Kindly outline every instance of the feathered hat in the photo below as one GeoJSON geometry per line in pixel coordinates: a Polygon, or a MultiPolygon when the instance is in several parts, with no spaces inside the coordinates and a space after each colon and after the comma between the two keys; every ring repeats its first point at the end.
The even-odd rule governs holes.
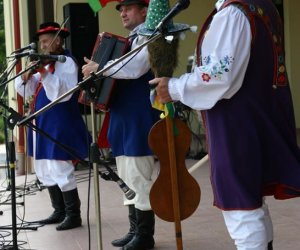
{"type": "MultiPolygon", "coordinates": [[[[144,24],[142,24],[138,32],[139,35],[148,36],[152,36],[155,31],[156,28],[163,18],[169,13],[170,9],[170,5],[169,0],[150,0],[146,20],[144,24]]],[[[172,18],[167,24],[166,28],[166,32],[167,34],[171,34],[183,31],[190,29],[190,26],[186,24],[178,23],[173,23],[172,18]]]]}
{"type": "Polygon", "coordinates": [[[36,32],[35,37],[37,40],[40,35],[45,34],[53,33],[54,34],[58,32],[59,30],[59,35],[63,38],[64,38],[68,37],[70,33],[69,32],[66,28],[61,28],[59,24],[55,22],[47,22],[40,24],[39,30],[36,32]]]}

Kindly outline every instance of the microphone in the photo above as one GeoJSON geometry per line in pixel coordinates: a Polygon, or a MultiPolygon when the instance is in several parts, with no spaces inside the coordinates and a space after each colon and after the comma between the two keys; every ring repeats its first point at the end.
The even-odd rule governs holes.
{"type": "Polygon", "coordinates": [[[161,21],[157,26],[156,29],[157,30],[171,19],[180,12],[185,9],[190,5],[190,1],[188,0],[179,0],[176,4],[169,12],[161,21]]]}
{"type": "Polygon", "coordinates": [[[7,57],[9,58],[13,58],[18,59],[23,57],[28,56],[35,53],[35,50],[31,50],[29,51],[20,53],[7,57]]]}
{"type": "Polygon", "coordinates": [[[31,50],[29,51],[20,53],[7,57],[10,58],[14,57],[12,58],[18,59],[23,57],[28,56],[33,60],[39,60],[44,61],[42,60],[57,61],[63,63],[66,61],[66,56],[62,55],[51,55],[41,54],[35,53],[35,50],[31,50]]]}
{"type": "Polygon", "coordinates": [[[109,172],[105,174],[100,172],[99,171],[100,176],[106,180],[111,180],[116,182],[122,190],[124,193],[127,199],[130,200],[134,198],[136,194],[132,189],[130,189],[124,181],[108,166],[104,164],[104,165],[108,171],[109,172]]]}
{"type": "Polygon", "coordinates": [[[33,60],[39,60],[44,61],[42,60],[57,61],[62,63],[66,62],[66,56],[62,55],[50,55],[34,53],[30,53],[28,56],[33,60]]]}
{"type": "Polygon", "coordinates": [[[136,195],[134,191],[127,186],[121,178],[118,178],[120,179],[116,181],[120,188],[121,188],[125,195],[128,200],[132,200],[135,196],[136,195]]]}
{"type": "Polygon", "coordinates": [[[37,46],[36,47],[36,43],[32,43],[22,48],[16,50],[11,53],[18,53],[23,52],[23,51],[28,49],[35,50],[37,46]]]}

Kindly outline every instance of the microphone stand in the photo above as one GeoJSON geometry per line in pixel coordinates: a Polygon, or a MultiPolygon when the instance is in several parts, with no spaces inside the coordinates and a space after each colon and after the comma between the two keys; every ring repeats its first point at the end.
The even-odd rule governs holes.
{"type": "MultiPolygon", "coordinates": [[[[7,171],[6,176],[8,180],[8,182],[7,186],[6,191],[10,190],[11,183],[10,183],[11,178],[9,168],[9,157],[8,150],[6,150],[6,163],[7,171]]],[[[5,146],[6,149],[8,149],[8,138],[7,127],[7,123],[5,118],[3,115],[4,130],[5,146]]]]}
{"type": "Polygon", "coordinates": [[[12,235],[13,249],[16,250],[18,249],[17,238],[17,229],[22,229],[26,230],[30,229],[33,230],[37,230],[37,227],[17,227],[16,218],[17,218],[16,211],[16,203],[15,184],[15,169],[16,163],[15,165],[16,160],[15,151],[15,145],[13,141],[11,141],[8,148],[9,154],[9,165],[11,172],[11,192],[12,218],[12,227],[0,227],[0,229],[7,230],[7,229],[11,229],[12,231],[12,235]]]}
{"type": "MultiPolygon", "coordinates": [[[[15,149],[15,145],[13,141],[8,142],[7,135],[7,131],[5,131],[6,151],[7,160],[7,164],[9,163],[8,175],[9,177],[9,185],[6,189],[11,191],[11,211],[12,225],[10,226],[0,226],[0,230],[12,230],[12,236],[13,250],[17,250],[18,248],[17,235],[17,230],[37,230],[37,227],[27,227],[23,226],[19,227],[17,226],[16,217],[17,219],[16,209],[16,205],[19,204],[24,205],[24,203],[17,203],[16,200],[16,191],[15,178],[16,156],[15,149]]],[[[5,130],[7,127],[7,122],[3,116],[4,121],[5,125],[5,130]]],[[[0,205],[4,205],[5,204],[0,204],[0,205]]],[[[1,100],[0,103],[1,105],[1,100]]]]}
{"type": "MultiPolygon", "coordinates": [[[[99,204],[98,209],[96,209],[96,214],[97,218],[100,218],[100,194],[99,189],[97,185],[99,185],[99,179],[98,174],[97,163],[103,163],[100,160],[100,156],[96,140],[95,111],[94,113],[95,105],[92,101],[91,106],[92,110],[91,115],[92,113],[92,129],[93,133],[92,135],[93,139],[93,143],[91,144],[90,157],[88,158],[93,159],[89,162],[93,162],[94,177],[95,187],[95,200],[96,204],[99,204]]],[[[76,155],[76,153],[69,148],[60,143],[45,132],[41,130],[36,126],[29,122],[27,122],[27,126],[34,128],[38,132],[45,136],[57,144],[65,150],[70,154],[78,159],[82,163],[86,166],[86,162],[76,155]]],[[[16,123],[22,119],[20,114],[0,101],[0,105],[11,113],[7,119],[9,123],[8,126],[11,129],[13,129],[16,123]]],[[[98,245],[102,247],[102,237],[101,228],[99,223],[97,223],[97,235],[98,245]]],[[[14,169],[10,168],[12,169],[11,178],[13,179],[12,186],[12,192],[16,191],[15,190],[14,174],[14,169]]],[[[128,190],[128,188],[125,184],[126,188],[122,187],[122,190],[128,195],[132,194],[128,190]]],[[[118,181],[119,186],[120,181],[123,181],[119,178],[114,177],[113,180],[118,181]]],[[[17,210],[15,208],[16,203],[12,202],[13,211],[17,210]]],[[[107,165],[104,165],[109,172],[112,171],[107,165]]],[[[16,229],[15,222],[14,218],[13,225],[13,229],[16,229]]],[[[12,193],[12,200],[14,201],[15,197],[15,192],[14,195],[12,193]]],[[[16,212],[14,212],[12,216],[16,219],[16,212]]],[[[10,229],[7,227],[0,227],[0,229],[10,229]]],[[[30,229],[28,228],[22,227],[22,229],[30,229]]],[[[14,237],[14,241],[16,241],[16,237],[14,237]]],[[[14,146],[9,147],[14,149],[14,146]]],[[[92,86],[91,89],[95,89],[92,86]]],[[[10,149],[9,152],[13,152],[10,149]]],[[[12,156],[12,153],[9,155],[12,156]]]]}
{"type": "MultiPolygon", "coordinates": [[[[30,70],[32,70],[36,69],[41,62],[41,60],[38,60],[37,62],[29,67],[24,69],[25,70],[20,71],[19,73],[12,77],[8,80],[3,83],[2,82],[0,86],[5,85],[11,81],[15,79],[19,76],[30,70]]],[[[16,65],[17,64],[19,59],[15,59],[14,61],[14,65],[16,65]]]]}
{"type": "MultiPolygon", "coordinates": [[[[3,115],[5,141],[6,151],[7,177],[9,181],[7,186],[6,191],[11,190],[11,203],[4,203],[0,204],[1,205],[11,205],[11,210],[12,226],[0,226],[0,230],[12,230],[12,237],[13,249],[16,250],[18,249],[17,234],[17,229],[32,230],[37,230],[37,227],[17,227],[16,218],[17,218],[16,213],[16,204],[24,205],[24,203],[16,203],[16,197],[15,174],[15,164],[16,160],[15,149],[14,141],[8,142],[7,123],[7,119],[6,121],[5,116],[1,110],[0,114],[3,115]]],[[[7,67],[5,71],[1,75],[1,79],[8,76],[11,72],[17,63],[16,59],[11,66],[7,67]]],[[[0,86],[4,86],[6,83],[1,82],[0,86]]],[[[1,105],[3,100],[0,100],[1,105]]],[[[3,93],[2,97],[4,95],[4,91],[3,93]]],[[[3,213],[1,211],[1,216],[3,213]]]]}
{"type": "MultiPolygon", "coordinates": [[[[24,205],[24,202],[20,203],[16,203],[16,189],[15,178],[16,160],[15,145],[13,141],[8,142],[8,137],[7,128],[13,130],[14,126],[17,121],[21,120],[22,116],[17,112],[8,106],[0,99],[0,107],[2,107],[0,114],[3,115],[5,140],[6,150],[6,164],[8,169],[7,172],[7,177],[9,180],[8,186],[6,190],[11,190],[11,203],[0,204],[1,205],[11,205],[12,213],[12,226],[0,226],[0,230],[12,230],[12,250],[18,250],[17,234],[17,230],[33,230],[35,231],[39,228],[36,226],[32,227],[28,226],[24,226],[18,227],[17,222],[16,205],[24,205]],[[2,110],[8,111],[11,114],[7,117],[6,113],[3,113],[2,110]]],[[[13,78],[1,83],[0,86],[3,86],[20,75],[28,71],[37,67],[40,62],[40,61],[32,65],[18,74],[17,76],[13,78]]],[[[18,60],[14,60],[11,66],[5,70],[3,74],[1,74],[1,78],[4,78],[4,73],[7,77],[18,62],[18,60]]],[[[42,134],[51,139],[50,135],[48,135],[37,127],[31,123],[31,127],[42,134]]],[[[0,214],[4,214],[2,211],[0,214]]]]}
{"type": "MultiPolygon", "coordinates": [[[[36,126],[29,122],[25,125],[35,130],[55,143],[75,158],[79,160],[80,163],[86,166],[90,167],[90,162],[103,165],[109,173],[105,175],[99,172],[99,173],[94,172],[94,175],[100,174],[101,177],[106,180],[112,180],[118,183],[118,184],[128,199],[134,198],[135,194],[123,181],[123,180],[118,177],[108,165],[108,163],[100,159],[100,155],[97,143],[96,142],[96,134],[93,134],[94,141],[91,145],[90,155],[89,158],[90,160],[88,164],[76,154],[76,152],[64,145],[36,126]]],[[[0,106],[4,107],[8,111],[12,114],[6,119],[10,122],[8,126],[11,129],[13,129],[17,122],[21,120],[21,115],[6,105],[0,100],[0,106]]],[[[91,85],[88,85],[90,89],[95,89],[94,80],[91,85]]],[[[94,116],[92,116],[93,124],[95,124],[95,120],[94,116]]],[[[92,131],[96,131],[95,125],[93,125],[92,131]]],[[[96,213],[100,215],[100,210],[96,213]]],[[[2,229],[7,229],[6,227],[2,227],[2,229]]],[[[103,241],[99,240],[100,244],[103,241]]],[[[91,91],[95,94],[96,92],[91,91]]],[[[94,190],[99,190],[98,188],[94,190]]]]}

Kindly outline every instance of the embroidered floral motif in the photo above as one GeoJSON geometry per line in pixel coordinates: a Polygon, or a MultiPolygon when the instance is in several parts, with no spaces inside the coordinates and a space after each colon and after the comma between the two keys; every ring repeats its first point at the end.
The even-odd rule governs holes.
{"type": "Polygon", "coordinates": [[[281,73],[284,73],[285,71],[285,67],[286,66],[282,65],[280,66],[278,71],[281,73]]]}
{"type": "Polygon", "coordinates": [[[264,13],[263,9],[259,8],[257,10],[259,14],[259,15],[263,16],[264,14],[264,13]]]}
{"type": "Polygon", "coordinates": [[[202,76],[203,81],[209,82],[209,81],[211,78],[209,74],[203,73],[202,76]]]}
{"type": "Polygon", "coordinates": [[[221,79],[225,72],[229,72],[230,71],[229,67],[231,63],[232,64],[234,60],[234,58],[230,56],[224,56],[224,57],[222,60],[221,58],[218,64],[217,62],[214,66],[210,65],[212,63],[211,56],[207,56],[203,58],[203,62],[204,70],[207,73],[203,73],[202,76],[203,81],[209,82],[212,76],[218,79],[221,79]]]}
{"type": "Polygon", "coordinates": [[[251,11],[255,12],[256,10],[255,5],[251,4],[249,4],[249,7],[251,11]]]}
{"type": "Polygon", "coordinates": [[[284,74],[279,74],[277,80],[277,84],[280,85],[286,85],[286,80],[287,82],[286,75],[284,74]]]}

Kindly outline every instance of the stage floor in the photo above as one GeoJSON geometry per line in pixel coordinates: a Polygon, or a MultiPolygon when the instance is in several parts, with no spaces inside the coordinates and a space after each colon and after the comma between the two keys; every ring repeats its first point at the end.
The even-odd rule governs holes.
{"type": "MultiPolygon", "coordinates": [[[[115,182],[105,181],[101,177],[99,181],[101,218],[97,219],[95,213],[94,191],[93,176],[90,185],[90,200],[88,204],[89,190],[89,174],[87,169],[76,170],[79,192],[82,204],[83,227],[61,232],[55,231],[55,224],[26,230],[18,230],[17,239],[18,249],[53,250],[75,250],[102,249],[106,250],[115,249],[110,242],[126,233],[128,229],[127,209],[122,204],[122,191],[115,182]],[[97,220],[101,228],[101,245],[97,245],[97,220]]],[[[192,174],[201,187],[202,194],[199,207],[192,216],[181,222],[183,245],[183,249],[188,250],[234,250],[234,245],[227,232],[220,211],[212,205],[212,192],[209,177],[209,168],[207,163],[195,170],[192,174]]],[[[294,199],[287,201],[277,201],[267,198],[275,229],[274,249],[281,250],[293,250],[300,249],[299,229],[300,225],[300,199],[294,199]]],[[[35,174],[26,176],[16,176],[18,203],[24,202],[25,206],[17,204],[17,223],[20,224],[23,217],[26,225],[31,227],[36,225],[27,223],[47,217],[52,212],[47,190],[40,191],[37,186],[35,174]],[[25,196],[23,188],[25,184],[25,196]]],[[[175,230],[174,223],[166,222],[156,217],[155,238],[157,250],[176,250],[175,230]]],[[[0,209],[3,213],[0,217],[0,227],[12,224],[11,214],[12,206],[3,202],[10,199],[10,190],[6,191],[7,185],[5,169],[1,168],[0,173],[1,178],[0,209]]],[[[0,229],[0,249],[5,249],[3,245],[8,245],[12,238],[12,230],[6,230],[0,229]]],[[[192,160],[186,160],[187,168],[192,166],[198,161],[192,160]]]]}

